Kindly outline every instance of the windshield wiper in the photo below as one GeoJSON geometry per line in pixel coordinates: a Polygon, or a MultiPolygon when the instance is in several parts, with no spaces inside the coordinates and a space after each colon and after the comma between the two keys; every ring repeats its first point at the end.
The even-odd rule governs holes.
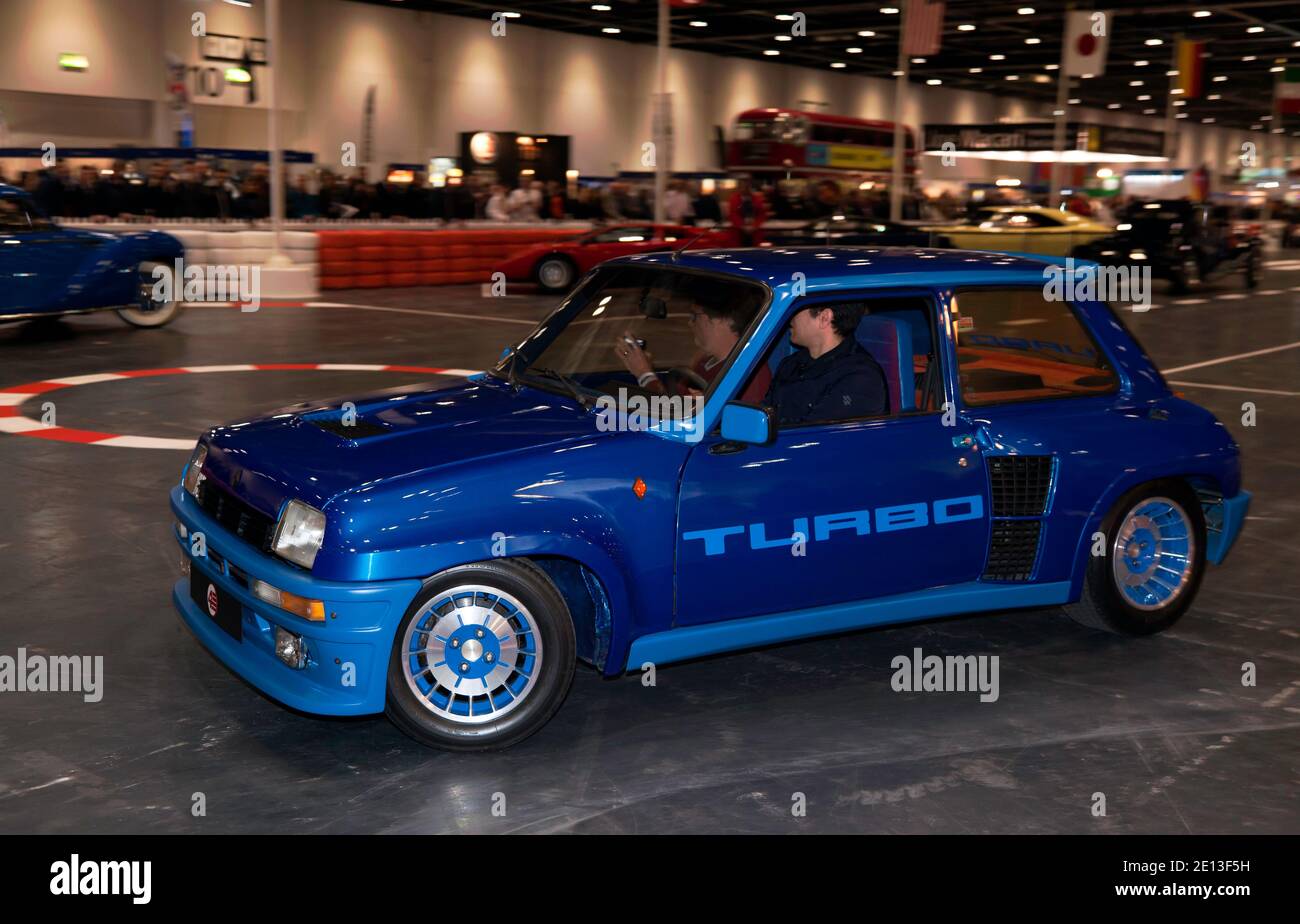
{"type": "Polygon", "coordinates": [[[534,366],[530,366],[527,371],[532,374],[560,382],[586,411],[592,406],[587,403],[589,397],[581,391],[581,387],[570,377],[553,369],[534,366]]]}

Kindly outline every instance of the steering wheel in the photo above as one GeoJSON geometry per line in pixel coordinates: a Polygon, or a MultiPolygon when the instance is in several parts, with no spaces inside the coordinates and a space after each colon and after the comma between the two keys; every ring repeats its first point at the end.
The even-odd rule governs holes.
{"type": "Polygon", "coordinates": [[[676,366],[669,369],[666,374],[671,379],[672,391],[677,391],[676,384],[685,381],[702,392],[707,392],[710,383],[702,376],[691,368],[676,366]]]}

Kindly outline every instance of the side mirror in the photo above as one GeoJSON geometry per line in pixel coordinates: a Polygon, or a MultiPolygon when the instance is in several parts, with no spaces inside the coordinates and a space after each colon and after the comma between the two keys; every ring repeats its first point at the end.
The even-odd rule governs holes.
{"type": "Polygon", "coordinates": [[[759,445],[767,445],[773,441],[777,429],[772,409],[738,402],[730,402],[724,406],[721,421],[721,435],[724,440],[759,445]]]}
{"type": "Polygon", "coordinates": [[[499,362],[504,360],[510,356],[513,353],[514,349],[513,347],[507,346],[502,351],[499,357],[499,362]]]}

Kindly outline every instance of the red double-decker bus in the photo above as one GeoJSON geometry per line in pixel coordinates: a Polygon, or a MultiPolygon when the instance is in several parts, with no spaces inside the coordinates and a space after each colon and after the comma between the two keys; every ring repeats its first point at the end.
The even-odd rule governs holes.
{"type": "MultiPolygon", "coordinates": [[[[777,174],[794,178],[829,176],[860,177],[888,184],[893,170],[894,123],[780,108],[749,109],[736,116],[731,137],[727,144],[726,167],[731,172],[753,174],[777,174]]],[[[914,131],[904,127],[904,172],[909,184],[915,177],[917,152],[914,131]]]]}

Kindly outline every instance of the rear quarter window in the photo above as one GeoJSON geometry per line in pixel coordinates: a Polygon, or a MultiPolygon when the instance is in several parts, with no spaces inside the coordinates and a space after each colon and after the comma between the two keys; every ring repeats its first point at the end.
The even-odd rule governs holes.
{"type": "Polygon", "coordinates": [[[983,406],[1019,401],[1104,394],[1118,390],[1119,378],[1069,302],[1047,299],[1040,287],[959,290],[953,298],[953,326],[960,386],[964,405],[983,406]]]}

